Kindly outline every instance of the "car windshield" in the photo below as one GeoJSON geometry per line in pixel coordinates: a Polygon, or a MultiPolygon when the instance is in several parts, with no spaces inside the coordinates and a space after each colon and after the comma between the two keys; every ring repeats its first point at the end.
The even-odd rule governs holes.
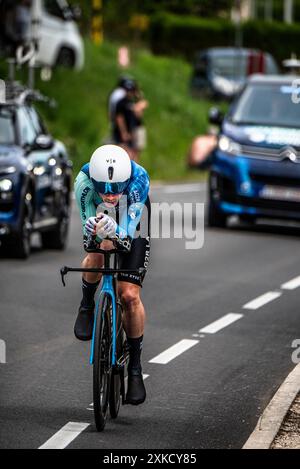
{"type": "Polygon", "coordinates": [[[0,109],[0,144],[5,145],[11,145],[15,143],[15,137],[13,120],[12,113],[8,111],[0,109]]]}
{"type": "Polygon", "coordinates": [[[246,77],[247,65],[247,60],[246,56],[236,54],[231,56],[227,55],[222,56],[220,55],[212,56],[211,61],[211,69],[213,74],[227,78],[242,78],[246,77]]]}
{"type": "MultiPolygon", "coordinates": [[[[231,117],[231,121],[236,124],[270,126],[296,128],[300,128],[300,104],[296,104],[293,99],[293,93],[295,93],[295,88],[290,85],[277,83],[275,84],[266,83],[262,84],[249,85],[244,91],[232,113],[231,117]]],[[[297,94],[296,98],[300,97],[297,94]]]]}

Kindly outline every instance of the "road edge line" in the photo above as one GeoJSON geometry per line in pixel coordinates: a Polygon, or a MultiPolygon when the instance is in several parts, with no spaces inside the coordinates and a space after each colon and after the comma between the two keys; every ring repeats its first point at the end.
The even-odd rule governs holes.
{"type": "Polygon", "coordinates": [[[244,445],[242,449],[270,449],[273,442],[280,429],[283,422],[300,389],[300,362],[290,373],[281,385],[275,394],[259,419],[257,424],[254,430],[244,445]]]}

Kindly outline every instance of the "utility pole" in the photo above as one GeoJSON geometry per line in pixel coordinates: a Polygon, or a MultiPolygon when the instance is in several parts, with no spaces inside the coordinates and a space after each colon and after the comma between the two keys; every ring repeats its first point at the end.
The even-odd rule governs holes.
{"type": "Polygon", "coordinates": [[[288,24],[292,24],[293,22],[294,3],[293,0],[284,0],[284,22],[288,24]]]}
{"type": "Polygon", "coordinates": [[[272,21],[273,19],[273,0],[265,0],[265,20],[268,21],[272,21]]]}
{"type": "Polygon", "coordinates": [[[243,46],[243,39],[242,22],[241,1],[242,0],[235,0],[234,7],[232,13],[232,18],[235,25],[235,47],[240,48],[243,46]]]}
{"type": "Polygon", "coordinates": [[[92,0],[92,33],[92,39],[95,44],[98,45],[102,44],[104,36],[103,31],[103,0],[92,0]]]}
{"type": "Polygon", "coordinates": [[[251,19],[255,19],[256,15],[256,0],[241,0],[241,15],[242,19],[247,20],[251,19]]]}
{"type": "Polygon", "coordinates": [[[250,15],[251,19],[256,19],[257,13],[257,9],[256,0],[248,0],[250,3],[250,8],[249,6],[250,11],[250,15]]]}
{"type": "Polygon", "coordinates": [[[6,86],[4,81],[0,79],[0,104],[6,102],[6,86]]]}

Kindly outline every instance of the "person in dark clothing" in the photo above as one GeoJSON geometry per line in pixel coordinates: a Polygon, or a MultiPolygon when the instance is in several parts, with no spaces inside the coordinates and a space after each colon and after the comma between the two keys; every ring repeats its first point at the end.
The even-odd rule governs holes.
{"type": "Polygon", "coordinates": [[[123,147],[129,154],[132,160],[136,161],[138,160],[140,148],[137,139],[137,131],[142,125],[142,118],[144,111],[149,104],[143,99],[137,99],[137,86],[135,80],[126,80],[123,85],[126,95],[121,99],[120,99],[116,105],[113,126],[113,137],[114,143],[123,147]]]}

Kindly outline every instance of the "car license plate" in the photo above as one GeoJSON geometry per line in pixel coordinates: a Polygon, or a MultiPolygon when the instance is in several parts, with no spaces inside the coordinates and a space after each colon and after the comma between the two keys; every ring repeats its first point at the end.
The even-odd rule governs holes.
{"type": "Polygon", "coordinates": [[[278,200],[284,200],[300,202],[300,189],[294,188],[290,188],[274,186],[265,186],[260,192],[260,197],[267,199],[278,200]]]}

